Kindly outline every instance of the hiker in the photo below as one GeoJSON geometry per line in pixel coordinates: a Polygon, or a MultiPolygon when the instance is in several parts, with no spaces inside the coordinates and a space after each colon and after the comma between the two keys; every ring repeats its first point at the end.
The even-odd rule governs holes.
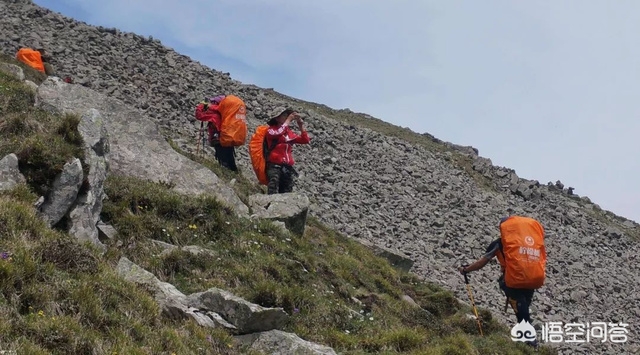
{"type": "Polygon", "coordinates": [[[195,114],[197,119],[202,122],[208,122],[207,126],[208,136],[208,142],[209,146],[213,147],[215,151],[215,157],[221,166],[233,171],[238,171],[238,170],[235,160],[235,147],[225,147],[220,144],[220,135],[222,123],[222,115],[219,110],[219,105],[226,96],[224,94],[206,99],[197,105],[195,114]]]}
{"type": "Polygon", "coordinates": [[[50,63],[50,58],[43,47],[39,47],[35,50],[26,47],[18,50],[16,54],[16,59],[28,65],[36,70],[41,72],[47,75],[54,75],[54,70],[50,63]]]}
{"type": "MultiPolygon", "coordinates": [[[[463,275],[467,273],[481,269],[495,256],[501,266],[502,273],[498,281],[500,287],[506,296],[509,303],[516,314],[517,322],[525,321],[531,324],[529,309],[535,289],[539,288],[544,284],[546,261],[546,251],[544,245],[544,230],[541,224],[536,220],[528,217],[516,216],[512,216],[501,219],[499,226],[501,237],[490,243],[484,255],[470,265],[459,266],[458,270],[463,275]]],[[[532,341],[525,342],[530,346],[537,347],[537,338],[532,341]]]]}
{"type": "Polygon", "coordinates": [[[294,163],[292,152],[292,144],[306,144],[310,143],[310,139],[306,131],[303,126],[303,122],[299,114],[292,109],[281,107],[277,107],[271,112],[265,139],[268,152],[266,158],[267,165],[266,170],[268,182],[268,194],[272,194],[292,192],[294,183],[294,176],[299,176],[293,167],[294,163]],[[301,133],[298,135],[289,127],[292,121],[296,122],[301,133]]]}

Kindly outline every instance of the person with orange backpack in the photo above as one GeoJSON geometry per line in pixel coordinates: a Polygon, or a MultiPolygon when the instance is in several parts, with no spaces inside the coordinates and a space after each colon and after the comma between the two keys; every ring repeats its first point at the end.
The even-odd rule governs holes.
{"type": "MultiPolygon", "coordinates": [[[[500,264],[502,273],[498,281],[500,287],[515,313],[519,325],[523,320],[531,324],[529,309],[535,290],[543,286],[546,276],[546,251],[544,243],[544,229],[538,221],[532,218],[514,215],[502,219],[499,225],[501,236],[490,244],[482,257],[470,265],[463,265],[458,268],[459,272],[464,274],[481,269],[495,256],[500,264]]],[[[537,339],[526,343],[535,348],[538,344],[537,339]]]]}
{"type": "Polygon", "coordinates": [[[243,101],[235,95],[218,95],[198,104],[196,107],[195,115],[197,120],[201,121],[201,129],[204,122],[208,122],[207,128],[208,132],[208,141],[210,146],[214,147],[216,160],[224,167],[237,172],[238,170],[235,160],[235,147],[245,144],[247,134],[246,115],[246,109],[243,101]]]}
{"type": "Polygon", "coordinates": [[[269,121],[267,122],[268,128],[265,133],[266,169],[268,194],[292,192],[294,183],[294,176],[298,175],[293,166],[295,164],[292,153],[292,146],[295,144],[310,144],[310,139],[307,132],[303,126],[303,122],[299,114],[292,109],[281,107],[276,107],[271,113],[269,121]],[[301,133],[298,135],[291,130],[290,125],[292,121],[296,122],[301,133]]]}

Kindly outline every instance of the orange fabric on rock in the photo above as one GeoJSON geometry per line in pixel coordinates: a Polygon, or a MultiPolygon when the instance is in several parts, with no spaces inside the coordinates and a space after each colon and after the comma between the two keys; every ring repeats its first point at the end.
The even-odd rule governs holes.
{"type": "Polygon", "coordinates": [[[536,220],[528,217],[512,216],[500,224],[501,239],[502,247],[502,255],[498,254],[498,259],[504,270],[504,280],[507,287],[519,289],[536,289],[542,287],[545,281],[547,256],[544,244],[544,230],[541,224],[536,220]]]}
{"type": "Polygon", "coordinates": [[[239,97],[232,95],[227,95],[220,103],[218,109],[222,116],[222,120],[220,134],[220,145],[224,147],[232,147],[244,145],[246,141],[247,135],[246,108],[244,102],[239,97]]]}
{"type": "Polygon", "coordinates": [[[35,50],[28,48],[21,48],[16,55],[17,60],[22,62],[43,73],[45,72],[44,64],[42,60],[41,53],[35,50]]]}

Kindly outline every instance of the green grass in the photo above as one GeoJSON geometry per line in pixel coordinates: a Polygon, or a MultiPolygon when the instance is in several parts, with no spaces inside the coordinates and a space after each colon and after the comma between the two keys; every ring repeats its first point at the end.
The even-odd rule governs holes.
{"type": "Polygon", "coordinates": [[[479,338],[476,323],[467,319],[465,315],[472,312],[460,305],[451,292],[420,280],[415,276],[392,268],[386,260],[375,256],[364,246],[329,229],[310,217],[304,237],[293,237],[268,222],[258,222],[237,218],[211,197],[184,197],[159,184],[120,177],[107,179],[108,198],[103,209],[103,219],[115,226],[119,233],[107,257],[113,264],[123,255],[156,275],[159,279],[173,284],[184,293],[200,292],[212,287],[226,289],[250,301],[266,307],[281,307],[292,316],[286,329],[305,339],[328,345],[345,354],[450,353],[452,348],[460,348],[459,354],[473,348],[487,354],[497,344],[518,354],[528,352],[506,338],[507,330],[491,319],[489,311],[484,312],[486,338],[479,338]],[[197,245],[211,250],[214,255],[195,255],[178,249],[163,255],[149,240],[154,239],[181,246],[197,245]],[[426,312],[413,307],[400,299],[405,294],[413,298],[426,312]]]}
{"type": "MultiPolygon", "coordinates": [[[[32,204],[38,197],[48,192],[55,177],[70,157],[82,157],[82,141],[77,131],[78,117],[52,115],[33,108],[33,93],[14,79],[0,73],[0,155],[16,152],[28,183],[0,193],[0,252],[7,252],[7,258],[0,258],[0,349],[17,349],[21,354],[226,354],[249,353],[235,343],[231,335],[222,330],[202,328],[190,320],[174,321],[163,318],[158,306],[148,291],[120,278],[113,270],[120,257],[125,256],[187,294],[219,286],[253,302],[269,307],[281,307],[292,316],[285,328],[305,339],[328,345],[345,354],[492,354],[496,352],[512,354],[530,354],[529,349],[508,340],[508,330],[492,320],[489,312],[482,309],[485,337],[478,336],[476,324],[465,316],[472,312],[462,306],[450,292],[396,269],[364,247],[310,218],[304,236],[294,237],[270,223],[240,219],[211,196],[187,197],[178,194],[165,184],[112,176],[107,180],[106,191],[109,197],[105,202],[101,218],[116,227],[118,234],[103,258],[92,246],[78,242],[64,231],[51,229],[37,216],[32,204]],[[197,256],[178,250],[162,255],[151,239],[179,245],[198,245],[210,249],[215,256],[197,256]],[[424,310],[416,308],[400,299],[409,294],[424,310]]],[[[227,180],[235,178],[237,191],[244,197],[261,190],[238,174],[228,172],[208,160],[189,156],[204,164],[227,180]]]]}
{"type": "Polygon", "coordinates": [[[0,349],[19,349],[19,353],[40,354],[90,354],[93,348],[99,353],[140,354],[197,354],[196,349],[216,349],[222,353],[233,353],[231,336],[223,332],[200,328],[191,322],[168,322],[161,317],[159,308],[151,296],[141,289],[123,280],[115,274],[114,267],[88,246],[79,244],[70,235],[49,229],[35,214],[30,202],[36,196],[30,193],[26,185],[0,196],[0,252],[10,252],[10,258],[0,260],[0,309],[3,315],[0,319],[0,349]]]}

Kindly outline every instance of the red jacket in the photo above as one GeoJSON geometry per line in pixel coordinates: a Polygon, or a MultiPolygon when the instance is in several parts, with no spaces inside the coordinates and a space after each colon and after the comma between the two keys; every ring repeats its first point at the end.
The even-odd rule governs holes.
{"type": "Polygon", "coordinates": [[[208,126],[208,131],[210,142],[215,133],[219,133],[221,129],[222,116],[218,110],[218,105],[213,104],[209,103],[206,110],[204,109],[205,103],[201,103],[196,106],[195,116],[197,120],[211,123],[208,126]]]}
{"type": "Polygon", "coordinates": [[[292,155],[292,148],[293,144],[306,144],[310,143],[310,139],[306,131],[303,131],[300,136],[293,132],[288,125],[283,125],[279,126],[271,126],[267,131],[266,137],[267,149],[271,149],[267,158],[267,162],[275,164],[281,164],[293,166],[295,162],[292,155]]]}

